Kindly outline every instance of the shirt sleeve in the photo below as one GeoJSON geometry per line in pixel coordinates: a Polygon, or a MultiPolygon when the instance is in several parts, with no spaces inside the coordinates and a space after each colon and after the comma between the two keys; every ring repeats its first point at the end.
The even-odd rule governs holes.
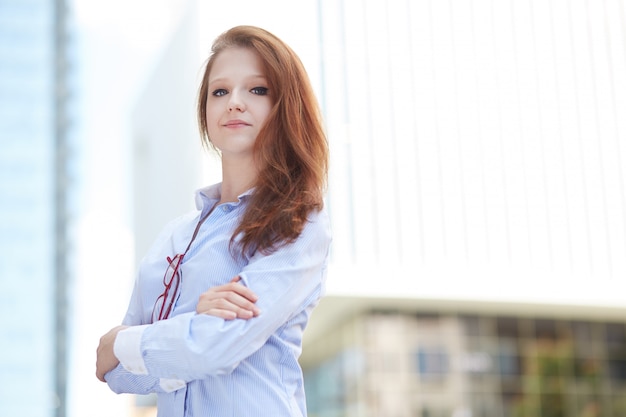
{"type": "MultiPolygon", "coordinates": [[[[146,371],[142,367],[143,361],[140,359],[130,360],[125,365],[121,364],[105,375],[105,380],[112,391],[118,393],[146,394],[153,393],[169,393],[186,387],[185,381],[174,379],[161,378],[148,375],[146,371]]],[[[118,344],[117,337],[113,352],[117,355],[116,349],[124,349],[123,342],[133,344],[140,335],[140,330],[145,326],[135,319],[140,314],[135,314],[135,310],[139,308],[138,304],[138,288],[136,286],[131,297],[129,308],[125,318],[123,324],[131,326],[123,331],[128,333],[128,337],[120,339],[122,343],[118,344]]]]}
{"type": "MultiPolygon", "coordinates": [[[[137,367],[137,361],[132,361],[125,367],[121,364],[106,374],[105,379],[110,389],[116,393],[125,393],[138,394],[142,395],[152,393],[169,393],[186,387],[185,381],[174,379],[161,378],[148,375],[137,367]]],[[[132,326],[125,330],[132,334],[137,333],[137,330],[142,328],[144,324],[142,314],[140,287],[136,280],[131,296],[126,314],[122,322],[123,325],[132,326]]],[[[158,245],[171,234],[171,230],[183,221],[192,216],[192,213],[174,220],[167,225],[156,239],[154,245],[158,245]]],[[[133,340],[131,336],[128,340],[133,340]]]]}
{"type": "Polygon", "coordinates": [[[261,348],[271,335],[293,317],[317,302],[323,293],[331,237],[328,217],[325,211],[312,213],[299,238],[293,242],[281,247],[269,255],[255,254],[240,274],[242,282],[256,293],[261,314],[249,320],[227,320],[203,314],[187,313],[151,324],[118,332],[115,343],[115,352],[123,368],[134,375],[172,380],[190,381],[232,372],[240,362],[261,348]]]}
{"type": "Polygon", "coordinates": [[[125,369],[122,365],[118,365],[117,367],[105,375],[105,380],[112,391],[116,393],[129,393],[143,395],[153,393],[169,393],[186,387],[186,382],[181,380],[162,378],[147,375],[135,374],[125,369]]]}

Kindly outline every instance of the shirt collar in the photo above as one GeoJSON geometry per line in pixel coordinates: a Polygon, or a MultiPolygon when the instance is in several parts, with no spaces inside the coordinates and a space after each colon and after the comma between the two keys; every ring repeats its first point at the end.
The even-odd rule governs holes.
{"type": "MultiPolygon", "coordinates": [[[[195,193],[195,204],[197,209],[201,210],[209,204],[211,204],[211,206],[220,200],[221,196],[222,182],[198,189],[195,193]]],[[[254,192],[254,187],[237,196],[240,201],[254,192]]]]}

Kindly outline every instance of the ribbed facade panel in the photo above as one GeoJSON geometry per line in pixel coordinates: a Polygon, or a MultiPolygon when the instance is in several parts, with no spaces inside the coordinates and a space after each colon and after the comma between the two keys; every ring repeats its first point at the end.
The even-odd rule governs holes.
{"type": "Polygon", "coordinates": [[[517,275],[532,274],[527,283],[538,286],[547,277],[555,287],[592,281],[610,291],[625,287],[617,281],[626,274],[626,135],[626,35],[624,3],[618,0],[600,2],[572,1],[426,1],[320,0],[323,65],[322,99],[331,142],[332,162],[329,198],[335,230],[334,263],[348,271],[371,271],[363,280],[378,281],[380,272],[394,267],[425,283],[440,266],[465,276],[442,277],[450,283],[472,278],[478,285],[517,275]]]}

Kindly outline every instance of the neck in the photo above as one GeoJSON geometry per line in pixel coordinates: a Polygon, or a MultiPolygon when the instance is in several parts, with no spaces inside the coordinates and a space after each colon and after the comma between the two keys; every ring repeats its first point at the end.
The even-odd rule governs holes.
{"type": "Polygon", "coordinates": [[[222,182],[220,203],[237,201],[239,195],[253,187],[257,179],[258,173],[256,166],[253,161],[248,160],[244,161],[239,160],[235,161],[224,158],[222,160],[222,182]]]}

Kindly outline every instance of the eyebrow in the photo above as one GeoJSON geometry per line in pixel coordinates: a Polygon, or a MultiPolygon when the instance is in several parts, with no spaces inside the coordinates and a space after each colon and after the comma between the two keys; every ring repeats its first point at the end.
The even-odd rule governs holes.
{"type": "MultiPolygon", "coordinates": [[[[209,79],[208,85],[220,82],[228,81],[229,77],[225,76],[227,77],[220,77],[212,79],[209,79]]],[[[267,81],[267,77],[261,74],[256,74],[246,77],[246,80],[263,79],[261,80],[267,81]]]]}

